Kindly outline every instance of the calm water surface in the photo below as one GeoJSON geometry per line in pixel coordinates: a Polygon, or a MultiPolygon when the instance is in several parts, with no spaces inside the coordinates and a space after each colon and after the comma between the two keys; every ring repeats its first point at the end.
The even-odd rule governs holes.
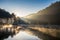
{"type": "MultiPolygon", "coordinates": [[[[7,31],[8,29],[5,29],[7,30],[2,33],[6,32],[4,33],[7,33],[3,35],[1,32],[1,36],[4,36],[0,38],[6,40],[60,40],[60,36],[59,38],[60,32],[60,26],[54,25],[49,26],[51,25],[46,26],[44,25],[45,26],[41,25],[43,26],[40,25],[38,26],[33,26],[35,27],[31,26],[27,27],[23,27],[20,29],[19,27],[11,29],[12,31],[10,32],[11,31],[7,31]],[[11,35],[14,35],[12,38],[11,35]],[[49,34],[45,34],[48,33],[49,33],[49,34]],[[56,35],[57,37],[54,36],[56,35]],[[15,33],[16,31],[16,35],[15,33]],[[17,34],[17,32],[18,32],[18,33],[17,34]],[[50,34],[50,33],[51,33],[52,34],[50,34]],[[57,34],[55,34],[55,33],[56,33],[57,34]]],[[[10,30],[10,29],[9,29],[9,30],[10,30]]]]}
{"type": "Polygon", "coordinates": [[[4,40],[42,40],[40,39],[36,36],[31,35],[27,33],[24,31],[20,31],[19,33],[12,38],[10,35],[7,39],[4,40]]]}

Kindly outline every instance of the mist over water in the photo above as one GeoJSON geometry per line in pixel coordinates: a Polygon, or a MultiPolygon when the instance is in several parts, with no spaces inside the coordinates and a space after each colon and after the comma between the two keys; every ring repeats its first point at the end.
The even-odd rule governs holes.
{"type": "MultiPolygon", "coordinates": [[[[52,31],[52,27],[55,26],[56,26],[60,28],[58,25],[54,25],[52,26],[51,24],[51,28],[48,28],[48,25],[38,25],[34,26],[30,25],[27,27],[25,27],[17,26],[17,29],[14,25],[13,28],[11,27],[12,30],[5,28],[5,30],[4,28],[2,32],[0,31],[0,40],[54,40],[52,39],[56,40],[60,40],[59,36],[58,36],[60,33],[60,29],[55,29],[54,27],[52,31]],[[42,26],[43,26],[43,27],[42,28],[42,26]],[[44,28],[44,26],[45,26],[45,27],[44,28]]],[[[3,28],[0,29],[1,30],[3,28]]],[[[49,26],[50,26],[50,25],[49,24],[49,26]]],[[[9,28],[9,27],[8,26],[8,28],[9,28]]]]}
{"type": "MultiPolygon", "coordinates": [[[[7,12],[10,11],[8,10],[8,11],[5,10],[5,9],[0,8],[0,40],[60,40],[60,18],[59,18],[60,17],[60,1],[54,3],[52,3],[52,1],[51,1],[52,4],[49,7],[47,7],[45,9],[43,9],[35,13],[31,13],[31,15],[28,15],[24,17],[17,17],[17,15],[15,15],[15,13],[17,14],[18,13],[18,15],[20,15],[20,11],[17,10],[14,13],[7,12]]],[[[35,1],[35,2],[34,1],[31,1],[31,3],[30,3],[30,1],[26,1],[26,4],[28,4],[29,6],[28,6],[28,8],[27,8],[27,5],[26,5],[26,9],[27,9],[24,13],[24,10],[22,11],[21,15],[23,16],[23,15],[25,15],[25,13],[26,11],[29,12],[29,10],[27,10],[33,8],[31,12],[33,11],[33,9],[36,9],[36,8],[40,9],[39,8],[45,7],[45,5],[47,5],[48,4],[48,6],[50,1],[46,1],[44,0],[44,1],[40,1],[40,2],[39,1],[35,1]],[[34,5],[36,5],[32,7],[31,3],[34,5]],[[38,4],[40,5],[40,6],[37,7],[38,4]],[[41,3],[42,5],[40,5],[41,3]],[[36,3],[36,2],[38,2],[36,3]],[[40,6],[42,6],[40,7],[40,6]],[[33,3],[34,3],[34,4],[33,3]],[[36,3],[36,4],[35,4],[36,3]],[[37,3],[38,3],[38,4],[37,3]],[[40,4],[39,3],[40,3],[40,4]],[[46,3],[46,4],[45,3],[46,3]],[[30,4],[30,5],[29,5],[30,4]],[[45,5],[44,5],[45,4],[45,5]],[[43,6],[44,5],[44,6],[43,6]],[[30,8],[31,7],[31,8],[30,8]],[[35,7],[36,7],[36,8],[35,7]],[[38,8],[39,7],[39,8],[38,8]]],[[[19,4],[20,2],[19,1],[16,2],[17,1],[13,2],[14,4],[17,5],[17,4],[15,4],[15,2],[18,3],[19,5],[21,5],[19,4]]],[[[9,8],[9,10],[12,5],[10,5],[10,7],[7,5],[7,8],[6,9],[9,8]]],[[[4,5],[5,5],[4,8],[6,6],[5,3],[1,1],[0,2],[2,2],[1,4],[4,3],[4,5]]],[[[8,4],[10,4],[9,2],[11,1],[7,1],[8,4]]],[[[22,7],[24,9],[25,8],[24,6],[22,7]]],[[[19,8],[19,10],[22,10],[19,8]]],[[[11,4],[13,4],[11,3],[11,4]]],[[[17,7],[18,8],[18,6],[17,7]]],[[[22,3],[22,2],[21,2],[22,3]]],[[[25,4],[25,3],[24,4],[25,4]]],[[[14,5],[13,5],[14,6],[14,5]]],[[[13,8],[12,8],[13,9],[13,8]]],[[[15,10],[15,9],[14,9],[15,10]]],[[[12,10],[11,10],[12,11],[12,10]]],[[[26,14],[27,14],[27,13],[26,14]]]]}

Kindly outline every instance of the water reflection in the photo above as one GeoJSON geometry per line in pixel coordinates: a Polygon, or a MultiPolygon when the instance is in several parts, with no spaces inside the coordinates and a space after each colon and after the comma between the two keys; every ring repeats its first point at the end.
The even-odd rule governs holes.
{"type": "Polygon", "coordinates": [[[41,25],[31,26],[31,25],[25,29],[26,32],[30,34],[34,35],[43,40],[60,40],[60,25],[41,25]]]}
{"type": "Polygon", "coordinates": [[[44,33],[43,33],[40,31],[29,28],[25,30],[26,32],[32,35],[34,35],[43,40],[60,40],[60,38],[54,37],[50,35],[48,35],[44,33]]]}
{"type": "MultiPolygon", "coordinates": [[[[30,26],[26,27],[16,26],[16,25],[12,27],[7,27],[5,26],[0,28],[0,40],[4,40],[2,39],[6,40],[60,40],[60,29],[56,28],[52,28],[51,26],[51,28],[45,27],[41,27],[41,25],[39,26],[30,26]],[[17,35],[16,36],[16,34],[17,34],[17,35]],[[12,37],[11,38],[11,36],[12,36],[12,37]],[[6,39],[6,38],[7,38],[8,39],[6,39]]],[[[11,25],[10,24],[10,26],[11,26],[11,25]]],[[[57,27],[58,27],[58,26],[57,25],[57,27]]]]}
{"type": "Polygon", "coordinates": [[[12,37],[18,33],[19,33],[20,29],[20,27],[12,25],[0,25],[0,40],[3,40],[9,37],[10,35],[12,37]]]}
{"type": "Polygon", "coordinates": [[[40,40],[38,37],[30,35],[31,34],[28,34],[24,31],[20,31],[19,33],[12,38],[10,37],[7,39],[4,40],[40,40]]]}

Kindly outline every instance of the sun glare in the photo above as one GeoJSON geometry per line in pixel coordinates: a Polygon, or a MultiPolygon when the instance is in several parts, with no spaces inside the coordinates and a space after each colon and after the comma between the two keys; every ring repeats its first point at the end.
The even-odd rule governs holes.
{"type": "Polygon", "coordinates": [[[15,9],[11,12],[16,13],[14,14],[18,17],[19,16],[20,17],[24,17],[23,11],[18,9],[15,9]]]}
{"type": "Polygon", "coordinates": [[[23,13],[22,15],[21,11],[15,11],[14,14],[15,12],[16,16],[23,17],[23,13]]]}
{"type": "Polygon", "coordinates": [[[15,8],[17,9],[13,9],[12,12],[13,14],[14,12],[16,16],[19,17],[24,17],[28,15],[36,12],[37,11],[32,11],[25,9],[21,9],[15,8]]]}

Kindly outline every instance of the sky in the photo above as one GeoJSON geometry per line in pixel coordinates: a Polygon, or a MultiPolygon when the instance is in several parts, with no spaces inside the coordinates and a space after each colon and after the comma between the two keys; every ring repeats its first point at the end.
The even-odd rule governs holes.
{"type": "Polygon", "coordinates": [[[0,8],[4,9],[9,12],[11,13],[15,13],[16,16],[23,17],[33,13],[36,13],[41,10],[47,7],[53,3],[57,1],[60,1],[58,0],[0,0],[0,8]]]}

